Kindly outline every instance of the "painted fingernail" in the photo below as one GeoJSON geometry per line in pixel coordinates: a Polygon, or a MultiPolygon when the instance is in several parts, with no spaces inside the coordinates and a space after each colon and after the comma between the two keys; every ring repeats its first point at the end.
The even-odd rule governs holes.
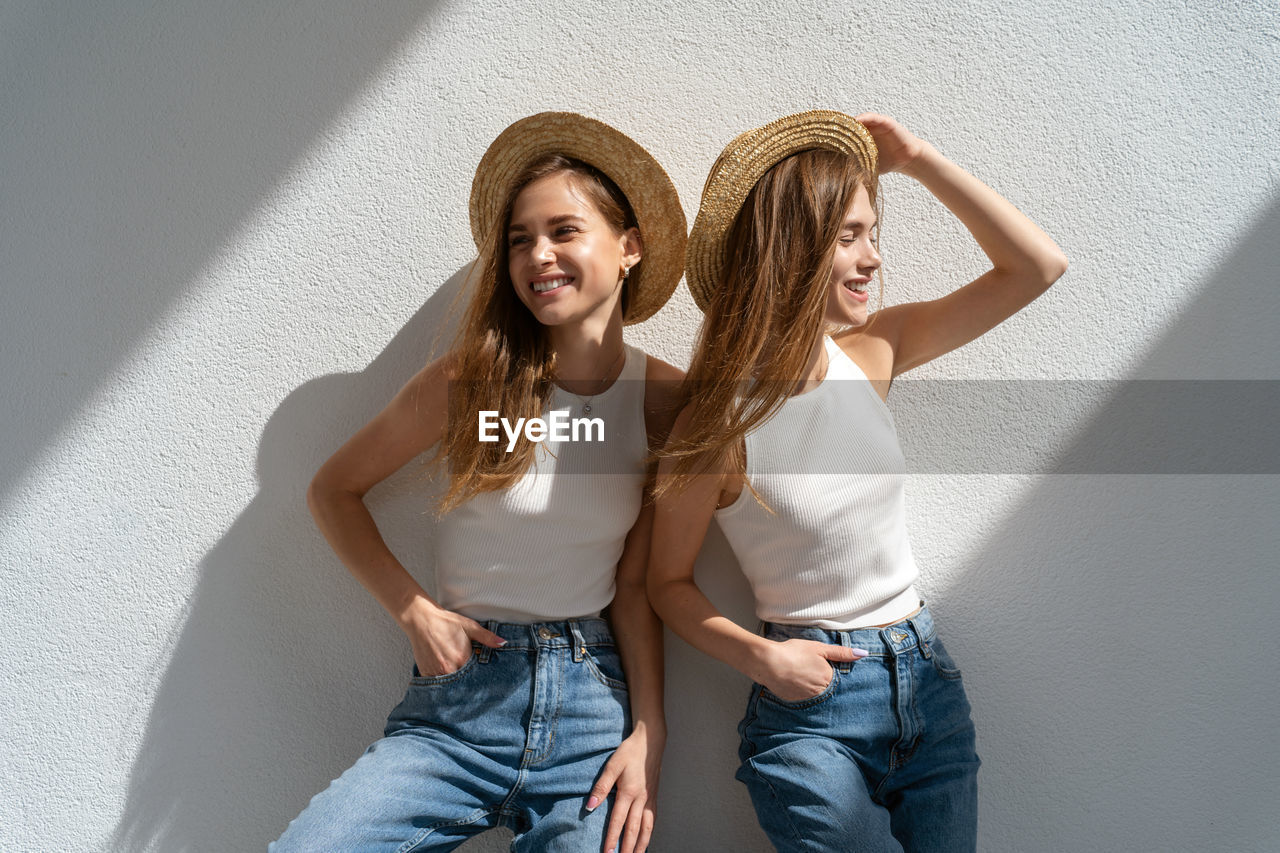
{"type": "Polygon", "coordinates": [[[601,800],[598,796],[592,795],[588,800],[586,806],[587,811],[593,811],[599,804],[601,800]]]}
{"type": "Polygon", "coordinates": [[[864,657],[869,655],[869,652],[867,650],[859,648],[851,648],[850,651],[858,657],[864,657]]]}

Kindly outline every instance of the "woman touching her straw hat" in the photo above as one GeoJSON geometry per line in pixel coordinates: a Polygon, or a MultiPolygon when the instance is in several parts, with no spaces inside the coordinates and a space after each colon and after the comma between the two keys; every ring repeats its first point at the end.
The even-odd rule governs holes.
{"type": "Polygon", "coordinates": [[[514,851],[644,851],[652,828],[659,766],[664,743],[661,628],[645,597],[644,578],[653,508],[642,509],[647,459],[669,430],[680,371],[624,343],[622,326],[651,317],[669,297],[683,273],[685,221],[675,189],[661,166],[636,142],[601,122],[569,113],[542,113],[514,123],[492,143],[477,169],[471,193],[471,227],[480,255],[465,318],[451,351],[413,376],[387,407],[336,452],[316,474],[307,497],[315,520],[340,559],[404,631],[413,654],[413,678],[379,739],[292,822],[271,851],[444,851],[495,825],[511,828],[514,851]],[[447,479],[435,544],[436,597],[429,596],[386,545],[361,498],[369,489],[432,447],[447,479]],[[557,419],[586,423],[583,431],[554,430],[557,419]]]}
{"type": "Polygon", "coordinates": [[[812,110],[739,135],[725,148],[710,172],[688,246],[686,280],[706,316],[686,381],[685,402],[660,465],[648,582],[651,601],[666,624],[699,649],[737,668],[755,681],[741,725],[740,770],[763,828],[780,851],[962,851],[976,849],[976,753],[970,709],[960,677],[914,585],[918,573],[907,538],[904,496],[905,463],[885,400],[892,378],[972,341],[1030,303],[1062,275],[1068,262],[1053,241],[1006,200],[889,117],[812,110]],[[992,262],[989,271],[940,299],[869,311],[870,289],[879,272],[877,174],[899,172],[917,180],[958,218],[992,262]],[[693,564],[712,518],[717,518],[752,588],[763,633],[755,635],[722,616],[693,582],[693,564]]]}

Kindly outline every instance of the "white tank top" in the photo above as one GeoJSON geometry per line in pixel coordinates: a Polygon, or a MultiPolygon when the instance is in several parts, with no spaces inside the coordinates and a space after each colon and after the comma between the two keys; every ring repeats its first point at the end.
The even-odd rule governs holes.
{"type": "MultiPolygon", "coordinates": [[[[647,447],[644,414],[646,354],[626,344],[623,368],[616,382],[589,399],[555,388],[545,418],[553,411],[567,411],[570,418],[600,418],[603,422],[603,441],[555,441],[549,438],[537,445],[534,464],[521,480],[509,489],[479,494],[440,518],[435,543],[437,597],[441,605],[474,619],[523,623],[595,616],[614,599],[615,573],[625,540],[641,509],[647,447]],[[590,406],[590,414],[583,414],[584,403],[590,406]]],[[[505,448],[508,438],[499,426],[500,445],[505,448]]]]}
{"type": "Polygon", "coordinates": [[[753,590],[758,618],[769,622],[810,625],[840,630],[892,623],[920,607],[914,586],[917,570],[907,537],[904,492],[906,466],[890,411],[857,365],[828,337],[823,340],[830,363],[822,383],[808,392],[788,398],[776,415],[746,436],[746,472],[751,484],[774,512],[762,507],[746,487],[735,502],[715,514],[753,590]]]}

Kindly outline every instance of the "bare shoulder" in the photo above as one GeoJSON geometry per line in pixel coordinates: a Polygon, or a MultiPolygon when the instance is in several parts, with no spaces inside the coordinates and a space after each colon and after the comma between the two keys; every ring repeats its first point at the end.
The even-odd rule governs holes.
{"type": "Polygon", "coordinates": [[[456,356],[452,352],[430,362],[409,379],[388,408],[402,416],[409,416],[415,419],[437,416],[447,412],[449,384],[458,376],[456,356]]]}
{"type": "Polygon", "coordinates": [[[677,440],[687,437],[689,433],[693,414],[693,409],[692,405],[686,405],[679,409],[673,421],[670,431],[670,439],[677,440]]]}
{"type": "Polygon", "coordinates": [[[685,375],[683,371],[661,359],[647,355],[645,382],[645,400],[644,405],[647,430],[652,438],[664,444],[680,412],[683,397],[681,386],[685,375]]]}
{"type": "Polygon", "coordinates": [[[673,379],[678,381],[683,379],[685,372],[679,368],[653,355],[646,354],[646,381],[665,379],[669,380],[673,379]]]}
{"type": "Polygon", "coordinates": [[[881,397],[886,395],[891,378],[894,361],[894,328],[896,319],[892,314],[892,309],[884,309],[873,316],[867,325],[846,330],[832,336],[833,340],[880,391],[882,384],[881,397]]]}
{"type": "MultiPolygon", "coordinates": [[[[739,459],[745,460],[745,441],[740,440],[736,446],[729,451],[730,459],[719,464],[720,470],[709,475],[700,475],[693,478],[699,483],[690,489],[696,493],[700,490],[706,490],[708,496],[715,495],[715,508],[723,508],[735,502],[746,484],[743,476],[737,472],[733,457],[735,453],[739,459]]],[[[675,441],[687,438],[691,431],[693,416],[693,405],[686,405],[678,412],[670,431],[670,440],[675,441]]],[[[663,459],[660,466],[666,474],[674,463],[672,459],[663,459]]]]}
{"type": "Polygon", "coordinates": [[[361,495],[438,442],[445,429],[448,406],[448,385],[452,372],[452,360],[447,357],[429,363],[408,380],[386,407],[368,422],[327,460],[315,477],[314,483],[321,488],[338,489],[361,495]]]}

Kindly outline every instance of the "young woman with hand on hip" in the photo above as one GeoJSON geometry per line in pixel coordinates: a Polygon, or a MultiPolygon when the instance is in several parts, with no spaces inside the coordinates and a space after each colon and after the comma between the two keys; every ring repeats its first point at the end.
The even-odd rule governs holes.
{"type": "Polygon", "coordinates": [[[653,508],[642,509],[649,449],[664,439],[674,416],[677,370],[623,343],[622,327],[653,315],[667,299],[682,275],[686,224],[675,188],[659,164],[637,143],[607,125],[575,114],[543,113],[515,122],[493,142],[478,167],[471,193],[471,226],[480,253],[471,301],[456,343],[447,355],[424,368],[316,473],[307,498],[318,525],[340,558],[407,634],[416,667],[406,695],[387,720],[385,735],[312,802],[271,847],[271,851],[444,851],[495,825],[512,828],[514,851],[643,852],[649,839],[664,735],[661,628],[647,602],[643,583],[653,508]],[[437,598],[430,597],[386,546],[361,498],[369,489],[432,447],[448,469],[435,546],[437,598]],[[598,419],[602,425],[571,434],[523,431],[524,439],[481,440],[480,411],[516,424],[519,418],[598,419]]]}
{"type": "Polygon", "coordinates": [[[812,110],[740,135],[726,147],[710,173],[689,242],[686,278],[705,319],[686,382],[685,402],[659,469],[649,583],[650,599],[665,623],[696,647],[742,671],[755,681],[741,725],[740,770],[764,830],[780,851],[964,851],[976,848],[976,755],[973,723],[960,676],[914,586],[917,572],[907,537],[904,498],[905,463],[885,399],[893,378],[978,337],[1034,300],[1065,271],[1067,261],[1052,240],[1007,201],[887,116],[812,110]],[[939,300],[898,305],[868,314],[869,288],[879,268],[876,170],[913,176],[960,220],[992,262],[991,270],[939,300]],[[695,560],[712,517],[717,519],[752,588],[764,636],[753,634],[722,616],[692,580],[695,560]]]}

